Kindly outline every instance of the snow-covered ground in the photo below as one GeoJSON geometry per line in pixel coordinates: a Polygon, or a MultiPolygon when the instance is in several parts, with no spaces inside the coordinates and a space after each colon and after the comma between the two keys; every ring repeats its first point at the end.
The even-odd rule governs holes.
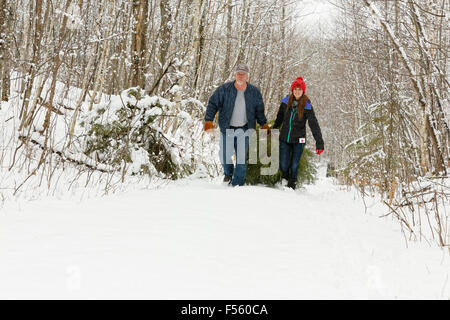
{"type": "Polygon", "coordinates": [[[76,299],[80,298],[195,299],[409,299],[450,299],[450,261],[448,252],[420,243],[406,243],[396,221],[379,217],[386,212],[374,199],[365,214],[362,200],[323,177],[314,185],[295,191],[253,186],[232,188],[222,185],[219,180],[202,179],[197,176],[161,186],[80,201],[75,196],[65,199],[50,198],[33,201],[7,202],[0,211],[0,298],[39,298],[76,299]]]}

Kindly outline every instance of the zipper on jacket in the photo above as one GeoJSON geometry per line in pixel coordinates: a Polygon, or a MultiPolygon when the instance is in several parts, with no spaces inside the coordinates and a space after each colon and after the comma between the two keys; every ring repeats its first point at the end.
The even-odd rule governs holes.
{"type": "Polygon", "coordinates": [[[289,124],[289,131],[287,141],[289,144],[291,130],[292,128],[291,124],[292,120],[295,115],[297,110],[296,109],[292,112],[291,110],[291,114],[289,124]]]}

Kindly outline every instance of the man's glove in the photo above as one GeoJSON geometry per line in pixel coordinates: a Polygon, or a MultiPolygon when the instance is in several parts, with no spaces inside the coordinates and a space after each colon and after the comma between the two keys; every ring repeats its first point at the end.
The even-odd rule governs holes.
{"type": "Polygon", "coordinates": [[[214,129],[214,125],[212,121],[205,121],[204,126],[204,131],[210,132],[209,131],[213,129],[214,129]]]}
{"type": "Polygon", "coordinates": [[[322,149],[316,149],[316,154],[319,155],[325,150],[322,149]]]}
{"type": "Polygon", "coordinates": [[[263,129],[267,130],[267,134],[269,135],[271,131],[271,126],[266,123],[262,126],[261,125],[261,129],[263,129]]]}

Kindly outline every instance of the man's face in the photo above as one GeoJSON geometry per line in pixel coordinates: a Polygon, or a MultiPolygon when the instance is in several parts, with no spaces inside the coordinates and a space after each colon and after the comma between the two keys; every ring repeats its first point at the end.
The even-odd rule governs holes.
{"type": "Polygon", "coordinates": [[[235,75],[236,82],[240,85],[244,84],[248,79],[248,74],[244,72],[236,72],[235,75]]]}

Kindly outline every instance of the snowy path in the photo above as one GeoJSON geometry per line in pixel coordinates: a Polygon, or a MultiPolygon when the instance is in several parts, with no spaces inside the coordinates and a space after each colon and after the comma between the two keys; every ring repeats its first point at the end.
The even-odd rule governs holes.
{"type": "Polygon", "coordinates": [[[378,219],[383,212],[374,205],[365,215],[363,203],[351,193],[343,191],[326,179],[320,179],[317,184],[295,192],[261,187],[249,187],[231,188],[202,180],[184,180],[159,189],[134,192],[83,201],[44,200],[22,203],[20,209],[3,209],[0,215],[0,298],[127,298],[160,299],[300,299],[331,298],[344,299],[413,298],[450,299],[450,260],[446,252],[420,244],[414,244],[407,249],[398,225],[389,219],[378,219]]]}

